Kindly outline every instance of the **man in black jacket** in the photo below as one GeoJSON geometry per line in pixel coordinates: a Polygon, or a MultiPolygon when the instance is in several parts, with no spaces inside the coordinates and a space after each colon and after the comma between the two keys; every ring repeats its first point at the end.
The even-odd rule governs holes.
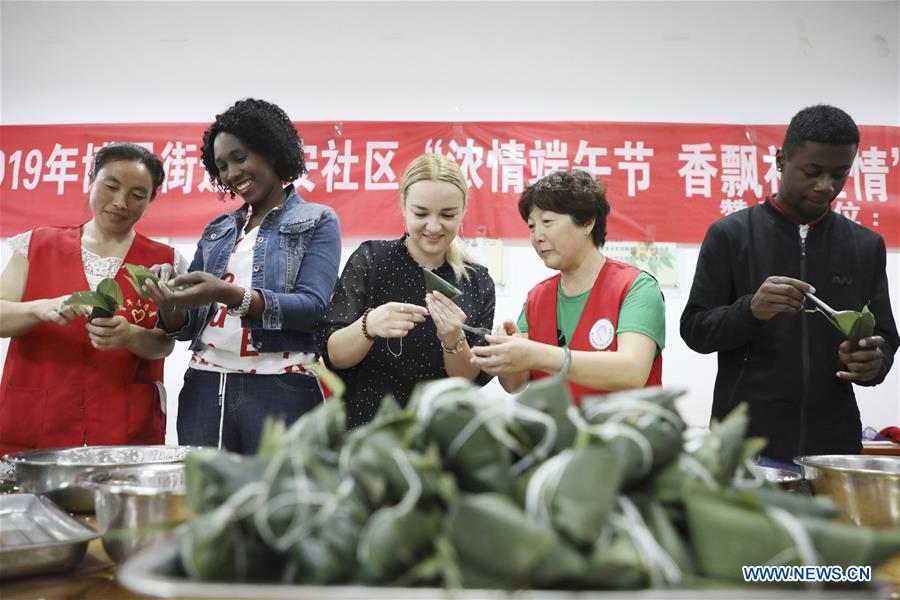
{"type": "Polygon", "coordinates": [[[700,353],[718,352],[718,371],[715,385],[712,416],[720,420],[742,401],[750,405],[749,435],[766,437],[769,442],[759,463],[788,468],[795,455],[857,453],[861,450],[861,422],[852,384],[874,386],[885,380],[900,340],[889,300],[885,244],[881,236],[831,210],[831,203],[842,190],[856,155],[860,132],[849,115],[837,108],[822,105],[806,108],[793,117],[775,161],[780,175],[778,194],[762,203],[722,218],[709,228],[701,248],[690,296],[681,319],[681,335],[689,347],[700,353]],[[862,339],[855,348],[821,315],[806,312],[805,295],[809,291],[836,309],[860,310],[867,304],[876,318],[875,335],[862,339]]]}

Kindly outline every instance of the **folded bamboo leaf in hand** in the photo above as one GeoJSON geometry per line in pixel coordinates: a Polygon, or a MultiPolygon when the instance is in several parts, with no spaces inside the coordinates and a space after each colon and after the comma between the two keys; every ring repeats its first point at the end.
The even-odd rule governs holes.
{"type": "Polygon", "coordinates": [[[874,315],[869,309],[867,304],[861,311],[847,310],[835,310],[813,295],[807,292],[806,297],[815,304],[814,308],[806,310],[810,312],[819,312],[855,346],[862,338],[871,336],[874,332],[875,320],[874,315]]]}
{"type": "Polygon", "coordinates": [[[450,300],[454,300],[458,297],[462,296],[463,292],[436,274],[428,268],[422,267],[422,270],[425,281],[425,286],[426,292],[432,292],[437,291],[449,298],[450,300]]]}
{"type": "Polygon", "coordinates": [[[121,307],[124,301],[122,290],[118,283],[113,278],[105,278],[99,282],[96,291],[77,291],[70,295],[62,304],[67,305],[85,305],[94,307],[88,319],[112,317],[121,307]]]}
{"type": "MultiPolygon", "coordinates": [[[[129,272],[125,277],[132,286],[140,297],[146,299],[150,299],[149,295],[144,292],[143,287],[148,280],[153,282],[157,286],[161,285],[159,276],[144,266],[126,263],[122,266],[129,272]]],[[[165,285],[172,291],[182,291],[190,286],[182,286],[170,287],[167,282],[165,285]]]]}

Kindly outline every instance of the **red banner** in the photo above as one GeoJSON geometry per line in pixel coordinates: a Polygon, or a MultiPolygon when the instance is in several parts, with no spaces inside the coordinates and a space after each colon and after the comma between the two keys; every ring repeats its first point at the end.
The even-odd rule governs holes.
{"type": "MultiPolygon", "coordinates": [[[[470,183],[469,209],[463,227],[467,237],[527,238],[528,230],[515,208],[524,187],[555,169],[586,168],[607,183],[611,208],[608,239],[699,243],[712,221],[765,198],[778,189],[773,154],[782,141],[785,126],[577,122],[494,122],[456,123],[381,122],[296,123],[305,143],[309,176],[295,182],[303,198],[335,207],[345,236],[386,237],[402,233],[397,184],[409,160],[426,151],[453,155],[470,183]]],[[[206,221],[238,204],[226,197],[223,203],[211,189],[199,156],[204,123],[171,124],[29,125],[0,127],[0,236],[6,237],[42,224],[68,224],[88,219],[86,176],[95,150],[115,140],[145,144],[162,158],[167,172],[165,185],[138,227],[145,234],[164,237],[197,237],[206,221]]],[[[836,211],[880,233],[891,248],[900,247],[900,179],[897,174],[900,157],[900,127],[863,126],[858,155],[844,190],[833,206],[836,211]]]]}

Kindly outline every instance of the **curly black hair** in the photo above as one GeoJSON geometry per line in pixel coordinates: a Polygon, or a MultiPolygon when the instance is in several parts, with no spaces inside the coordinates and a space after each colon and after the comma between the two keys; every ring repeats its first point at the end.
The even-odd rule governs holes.
{"type": "Polygon", "coordinates": [[[273,160],[275,172],[283,182],[291,182],[308,172],[305,165],[303,142],[299,134],[285,111],[276,105],[263,100],[249,98],[238,101],[226,111],[217,115],[215,120],[204,133],[201,159],[213,186],[223,196],[227,191],[234,198],[234,191],[222,182],[215,159],[213,147],[214,140],[219,133],[226,132],[235,136],[250,150],[273,160]]]}
{"type": "Polygon", "coordinates": [[[591,234],[595,247],[601,247],[605,244],[607,216],[610,212],[610,205],[606,197],[606,186],[598,181],[587,171],[580,169],[574,169],[567,171],[555,171],[542,178],[524,191],[518,202],[518,211],[527,224],[532,209],[536,206],[541,210],[570,215],[576,224],[585,225],[593,220],[594,224],[591,234]]]}

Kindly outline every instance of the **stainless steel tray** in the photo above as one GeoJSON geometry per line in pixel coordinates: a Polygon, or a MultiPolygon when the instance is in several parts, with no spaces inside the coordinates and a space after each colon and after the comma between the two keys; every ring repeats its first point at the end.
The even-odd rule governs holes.
{"type": "Polygon", "coordinates": [[[890,590],[882,586],[858,591],[810,589],[769,589],[757,587],[742,589],[681,589],[624,591],[598,591],[572,592],[553,590],[537,590],[509,592],[501,590],[469,590],[448,592],[438,588],[412,588],[353,586],[313,586],[236,583],[207,583],[191,581],[183,576],[177,564],[177,538],[145,548],[122,565],[117,574],[118,583],[130,591],[150,596],[169,598],[177,597],[228,599],[355,600],[432,600],[438,598],[470,600],[510,599],[521,600],[569,600],[595,598],[622,598],[628,600],[674,599],[683,600],[744,599],[748,598],[779,599],[783,598],[849,600],[876,598],[890,598],[890,590]]]}
{"type": "Polygon", "coordinates": [[[69,516],[48,499],[29,494],[0,495],[0,579],[10,578],[64,570],[75,567],[83,558],[89,541],[99,536],[96,532],[69,516]]]}

